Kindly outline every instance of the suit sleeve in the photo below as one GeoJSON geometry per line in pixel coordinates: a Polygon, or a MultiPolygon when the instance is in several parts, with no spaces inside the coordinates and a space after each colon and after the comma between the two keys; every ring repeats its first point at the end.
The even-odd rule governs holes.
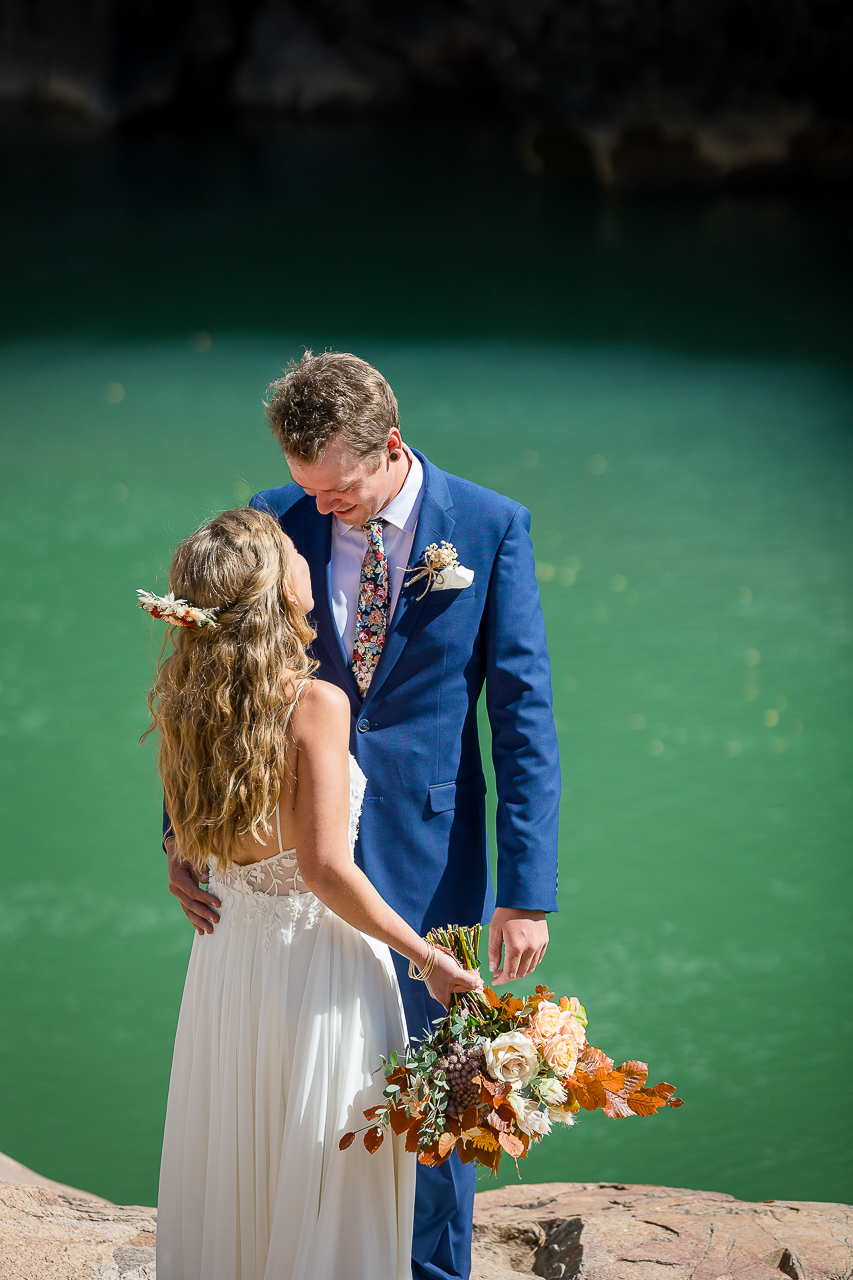
{"type": "Polygon", "coordinates": [[[557,910],[558,840],[560,785],[559,751],[553,716],[550,664],[529,528],[531,515],[519,505],[502,540],[491,576],[487,605],[486,701],[492,734],[492,753],[497,785],[497,815],[496,826],[498,853],[497,906],[552,912],[557,910]]]}

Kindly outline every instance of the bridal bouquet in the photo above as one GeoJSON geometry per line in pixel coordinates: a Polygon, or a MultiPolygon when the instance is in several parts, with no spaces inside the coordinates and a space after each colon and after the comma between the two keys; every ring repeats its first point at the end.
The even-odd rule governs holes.
{"type": "MultiPolygon", "coordinates": [[[[406,1146],[424,1165],[440,1165],[456,1150],[463,1163],[475,1162],[496,1172],[504,1152],[517,1160],[526,1156],[531,1145],[549,1134],[554,1124],[572,1125],[577,1111],[601,1109],[608,1118],[654,1115],[663,1106],[681,1107],[673,1086],[664,1082],[647,1088],[648,1064],[630,1060],[614,1068],[614,1061],[586,1041],[587,1016],[576,997],[555,1000],[545,986],[537,986],[534,994],[523,1000],[508,994],[499,997],[491,988],[454,996],[448,1012],[431,1035],[382,1064],[386,1080],[383,1102],[363,1112],[369,1123],[362,1141],[371,1154],[382,1144],[386,1129],[406,1136],[406,1146]]],[[[476,969],[481,927],[449,926],[426,935],[429,942],[448,948],[466,969],[476,969]]],[[[341,1150],[349,1147],[357,1136],[351,1131],[340,1140],[341,1150]]]]}

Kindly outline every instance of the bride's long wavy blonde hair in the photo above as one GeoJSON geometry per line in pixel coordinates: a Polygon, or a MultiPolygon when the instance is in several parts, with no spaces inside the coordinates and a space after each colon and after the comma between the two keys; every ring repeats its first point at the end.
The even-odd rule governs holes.
{"type": "Polygon", "coordinates": [[[170,591],[200,608],[219,608],[215,627],[170,626],[161,651],[155,683],[147,699],[153,722],[146,732],[159,731],[159,769],[179,855],[200,872],[214,854],[222,866],[230,865],[233,843],[247,832],[266,843],[285,768],[286,745],[281,723],[302,679],[311,675],[319,665],[306,652],[315,634],[301,610],[287,599],[282,581],[292,584],[289,540],[272,516],[248,507],[222,513],[199,529],[176,548],[170,572],[170,591]],[[168,639],[173,651],[163,658],[168,639]]]}

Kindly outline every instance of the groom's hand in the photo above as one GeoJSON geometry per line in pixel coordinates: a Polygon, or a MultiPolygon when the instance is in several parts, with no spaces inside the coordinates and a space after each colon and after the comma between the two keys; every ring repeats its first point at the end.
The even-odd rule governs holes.
{"type": "Polygon", "coordinates": [[[495,911],[490,924],[488,954],[493,985],[500,985],[531,974],[543,958],[549,939],[546,912],[498,907],[495,911]]]}
{"type": "Polygon", "coordinates": [[[185,914],[199,934],[212,932],[219,919],[217,908],[221,905],[219,899],[201,888],[200,876],[188,865],[177,858],[175,852],[175,839],[171,837],[165,841],[169,874],[169,890],[178,899],[185,914]]]}

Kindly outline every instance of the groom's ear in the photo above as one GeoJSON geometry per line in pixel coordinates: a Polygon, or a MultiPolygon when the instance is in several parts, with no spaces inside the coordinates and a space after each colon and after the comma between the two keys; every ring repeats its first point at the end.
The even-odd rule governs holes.
{"type": "Polygon", "coordinates": [[[403,453],[403,445],[401,436],[398,428],[395,427],[390,430],[386,446],[389,452],[390,461],[393,463],[397,462],[403,453]]]}

